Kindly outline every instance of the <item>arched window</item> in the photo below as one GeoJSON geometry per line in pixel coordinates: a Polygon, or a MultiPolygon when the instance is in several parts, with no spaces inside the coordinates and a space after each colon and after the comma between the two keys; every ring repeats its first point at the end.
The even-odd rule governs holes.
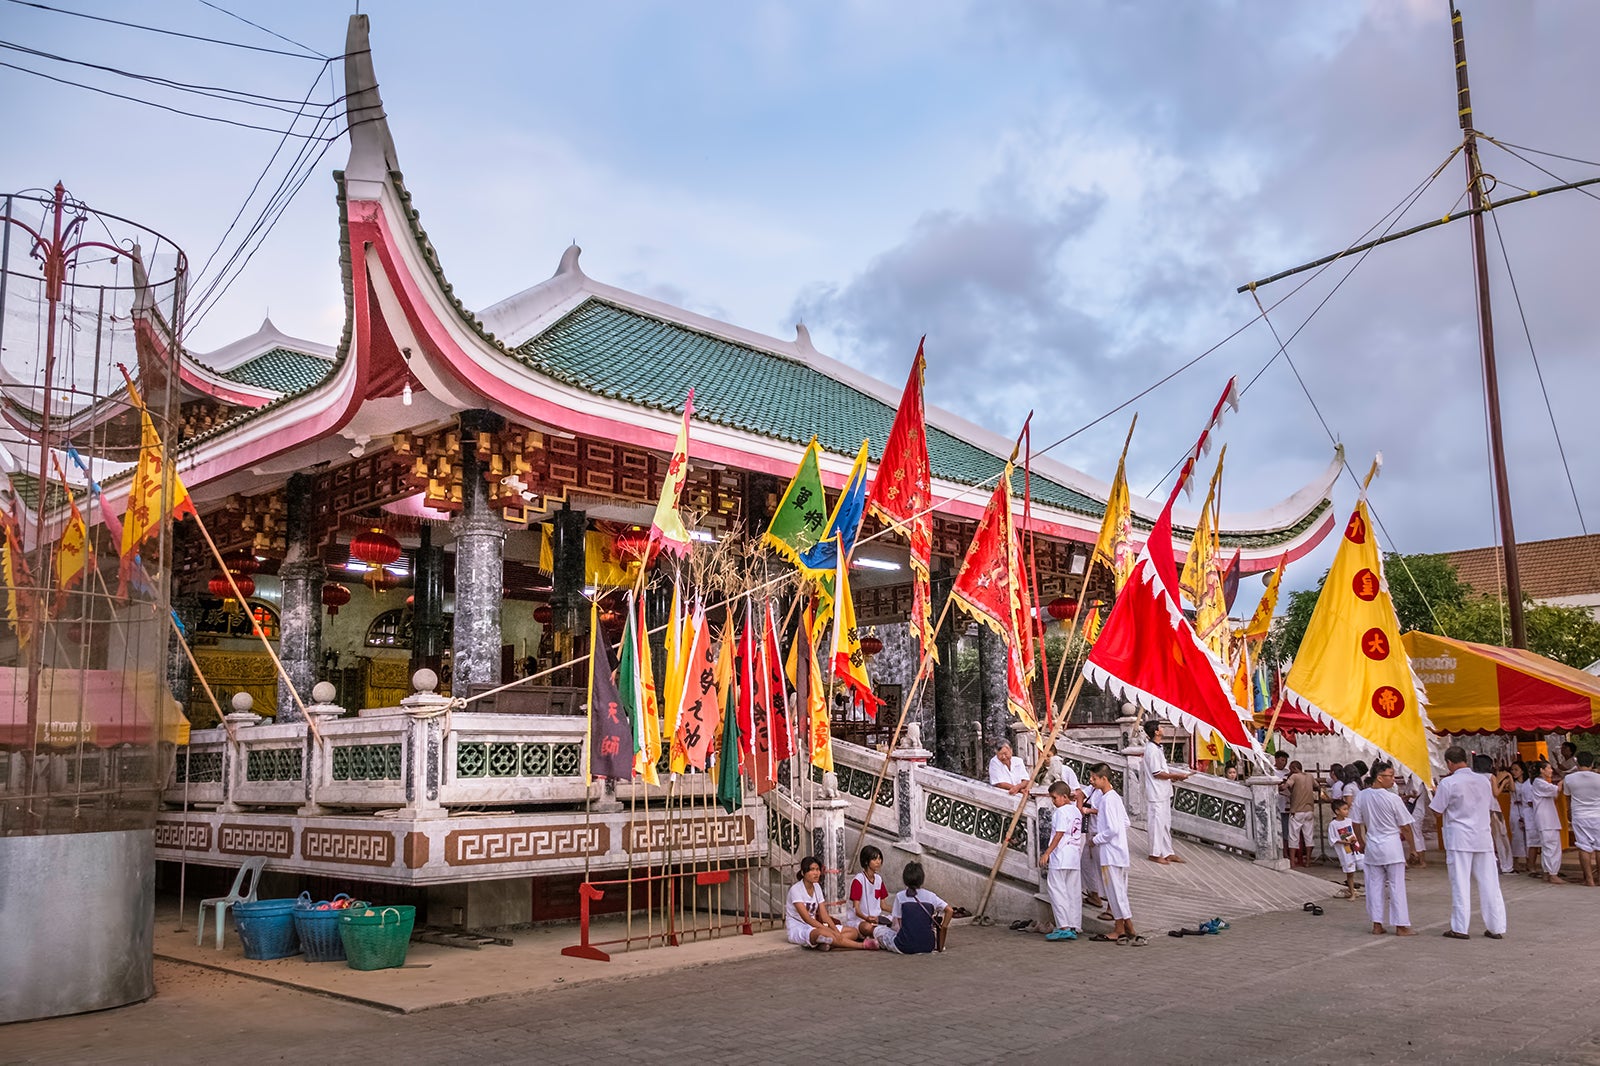
{"type": "Polygon", "coordinates": [[[369,625],[364,642],[367,647],[385,648],[407,650],[411,649],[413,641],[411,612],[401,607],[378,614],[369,625]]]}

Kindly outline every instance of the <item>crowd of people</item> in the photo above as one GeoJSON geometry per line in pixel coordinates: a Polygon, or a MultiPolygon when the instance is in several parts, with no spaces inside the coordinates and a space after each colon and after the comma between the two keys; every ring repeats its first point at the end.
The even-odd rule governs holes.
{"type": "MultiPolygon", "coordinates": [[[[1321,781],[1281,751],[1275,757],[1284,845],[1292,866],[1310,866],[1317,834],[1316,804],[1325,801],[1332,812],[1326,831],[1327,850],[1338,859],[1347,898],[1365,897],[1373,934],[1413,935],[1406,886],[1407,867],[1427,865],[1425,829],[1435,824],[1448,871],[1453,905],[1447,939],[1469,939],[1472,893],[1478,894],[1484,937],[1500,940],[1506,933],[1506,912],[1498,877],[1522,872],[1561,885],[1562,827],[1557,799],[1565,796],[1583,884],[1600,888],[1600,778],[1593,755],[1568,743],[1554,761],[1518,761],[1502,767],[1455,744],[1445,751],[1447,770],[1431,793],[1418,783],[1400,784],[1390,762],[1335,764],[1321,781]],[[1500,796],[1507,796],[1509,815],[1501,811],[1500,796]]],[[[1049,839],[1038,860],[1045,873],[1053,925],[1045,939],[1063,942],[1082,938],[1084,905],[1105,909],[1099,914],[1113,929],[1088,939],[1143,947],[1149,941],[1134,928],[1128,891],[1130,817],[1104,762],[1087,767],[1087,786],[1066,765],[1047,791],[1053,809],[1049,839]]],[[[841,948],[916,954],[942,951],[954,909],[925,886],[925,869],[913,861],[903,869],[904,888],[890,900],[878,847],[862,850],[843,921],[834,916],[823,899],[821,860],[803,858],[797,883],[789,894],[786,921],[790,942],[822,950],[841,948]]],[[[1144,789],[1149,861],[1163,865],[1183,862],[1171,843],[1173,783],[1191,775],[1166,761],[1161,722],[1147,722],[1140,768],[1144,789]]],[[[990,784],[1012,796],[1028,791],[1034,775],[1007,743],[1000,743],[987,768],[990,784]]]]}

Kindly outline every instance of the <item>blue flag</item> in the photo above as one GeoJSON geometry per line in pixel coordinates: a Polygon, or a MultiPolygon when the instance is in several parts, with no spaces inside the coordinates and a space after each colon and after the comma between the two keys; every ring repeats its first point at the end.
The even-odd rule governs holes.
{"type": "Polygon", "coordinates": [[[841,550],[847,558],[858,536],[865,509],[867,490],[868,441],[864,439],[849,478],[840,495],[820,541],[800,555],[801,569],[831,574],[836,568],[841,550]]]}

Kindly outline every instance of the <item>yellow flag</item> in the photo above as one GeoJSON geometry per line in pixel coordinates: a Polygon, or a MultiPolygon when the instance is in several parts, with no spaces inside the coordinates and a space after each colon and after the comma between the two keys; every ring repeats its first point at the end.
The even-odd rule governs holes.
{"type": "Polygon", "coordinates": [[[56,585],[59,591],[65,592],[76,578],[85,571],[87,563],[87,525],[68,491],[68,500],[71,513],[63,532],[55,557],[56,585]]]}
{"type": "Polygon", "coordinates": [[[1285,685],[1285,698],[1340,734],[1432,785],[1425,699],[1401,643],[1398,622],[1383,571],[1382,559],[1364,498],[1359,501],[1344,530],[1339,547],[1285,685]]]}
{"type": "Polygon", "coordinates": [[[1102,524],[1092,556],[1092,563],[1106,567],[1114,576],[1115,590],[1120,592],[1132,572],[1137,556],[1132,535],[1131,501],[1125,471],[1126,456],[1132,433],[1138,419],[1136,414],[1128,432],[1108,497],[1102,524]]]}
{"type": "Polygon", "coordinates": [[[832,671],[854,694],[857,700],[864,704],[869,714],[873,714],[881,701],[875,695],[865,665],[865,658],[844,562],[844,552],[837,552],[835,574],[835,615],[832,648],[830,658],[832,671]]]}
{"type": "Polygon", "coordinates": [[[814,599],[806,605],[785,663],[786,675],[796,691],[796,704],[806,716],[809,754],[811,763],[825,772],[834,772],[834,763],[831,742],[831,721],[822,674],[818,665],[813,638],[816,627],[814,599]]]}
{"type": "Polygon", "coordinates": [[[675,736],[683,686],[684,656],[686,652],[684,626],[684,617],[679,588],[675,581],[673,587],[666,638],[666,662],[662,705],[665,716],[663,735],[669,739],[675,736]]]}
{"type": "Polygon", "coordinates": [[[11,523],[6,522],[0,533],[0,580],[4,581],[6,591],[5,618],[15,632],[18,646],[27,647],[31,630],[24,623],[21,606],[22,595],[19,591],[23,583],[17,563],[26,556],[20,551],[14,551],[11,523]]]}
{"type": "Polygon", "coordinates": [[[141,437],[139,457],[130,488],[120,547],[124,583],[131,569],[133,558],[143,541],[158,529],[167,513],[175,520],[196,513],[184,483],[165,458],[164,447],[150,415],[130,378],[127,382],[130,401],[140,413],[141,437]],[[172,478],[172,492],[169,508],[164,513],[161,505],[163,475],[170,470],[172,478]]]}
{"type": "Polygon", "coordinates": [[[671,460],[665,477],[650,531],[650,544],[674,554],[683,555],[689,553],[690,537],[679,510],[680,496],[688,473],[688,435],[693,406],[694,391],[690,388],[687,395],[682,419],[671,460]]]}
{"type": "Polygon", "coordinates": [[[1221,656],[1226,642],[1226,628],[1227,608],[1221,580],[1217,521],[1218,493],[1226,451],[1225,445],[1219,454],[1218,463],[1211,480],[1180,579],[1180,586],[1195,608],[1194,627],[1199,638],[1221,656]]]}
{"type": "Polygon", "coordinates": [[[1279,596],[1279,591],[1287,560],[1286,552],[1268,579],[1262,598],[1253,615],[1241,630],[1240,635],[1248,639],[1263,639],[1269,635],[1271,623],[1275,612],[1279,596]]]}
{"type": "Polygon", "coordinates": [[[655,685],[651,646],[645,621],[644,603],[642,597],[637,606],[637,631],[640,697],[640,713],[642,717],[642,748],[635,755],[635,772],[649,785],[660,784],[657,767],[661,753],[661,733],[660,706],[655,685]]]}

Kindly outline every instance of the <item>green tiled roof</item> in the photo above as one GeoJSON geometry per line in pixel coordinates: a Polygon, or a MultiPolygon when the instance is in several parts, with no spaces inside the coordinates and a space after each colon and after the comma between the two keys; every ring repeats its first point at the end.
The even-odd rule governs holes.
{"type": "Polygon", "coordinates": [[[250,386],[285,393],[298,392],[316,385],[331,371],[332,364],[329,360],[308,354],[279,347],[270,350],[222,374],[226,379],[250,386]]]}
{"type": "MultiPolygon", "coordinates": [[[[703,421],[804,445],[815,434],[826,451],[853,458],[863,437],[870,438],[872,458],[880,459],[896,413],[894,407],[799,362],[627,310],[593,297],[516,351],[530,367],[575,387],[629,403],[665,411],[680,411],[689,386],[695,387],[695,418],[703,421]]],[[[992,482],[1004,467],[1004,460],[933,426],[928,431],[929,461],[935,476],[966,485],[992,482]]],[[[1032,481],[1035,500],[1096,518],[1103,513],[1103,502],[1037,475],[1032,481]]]]}

